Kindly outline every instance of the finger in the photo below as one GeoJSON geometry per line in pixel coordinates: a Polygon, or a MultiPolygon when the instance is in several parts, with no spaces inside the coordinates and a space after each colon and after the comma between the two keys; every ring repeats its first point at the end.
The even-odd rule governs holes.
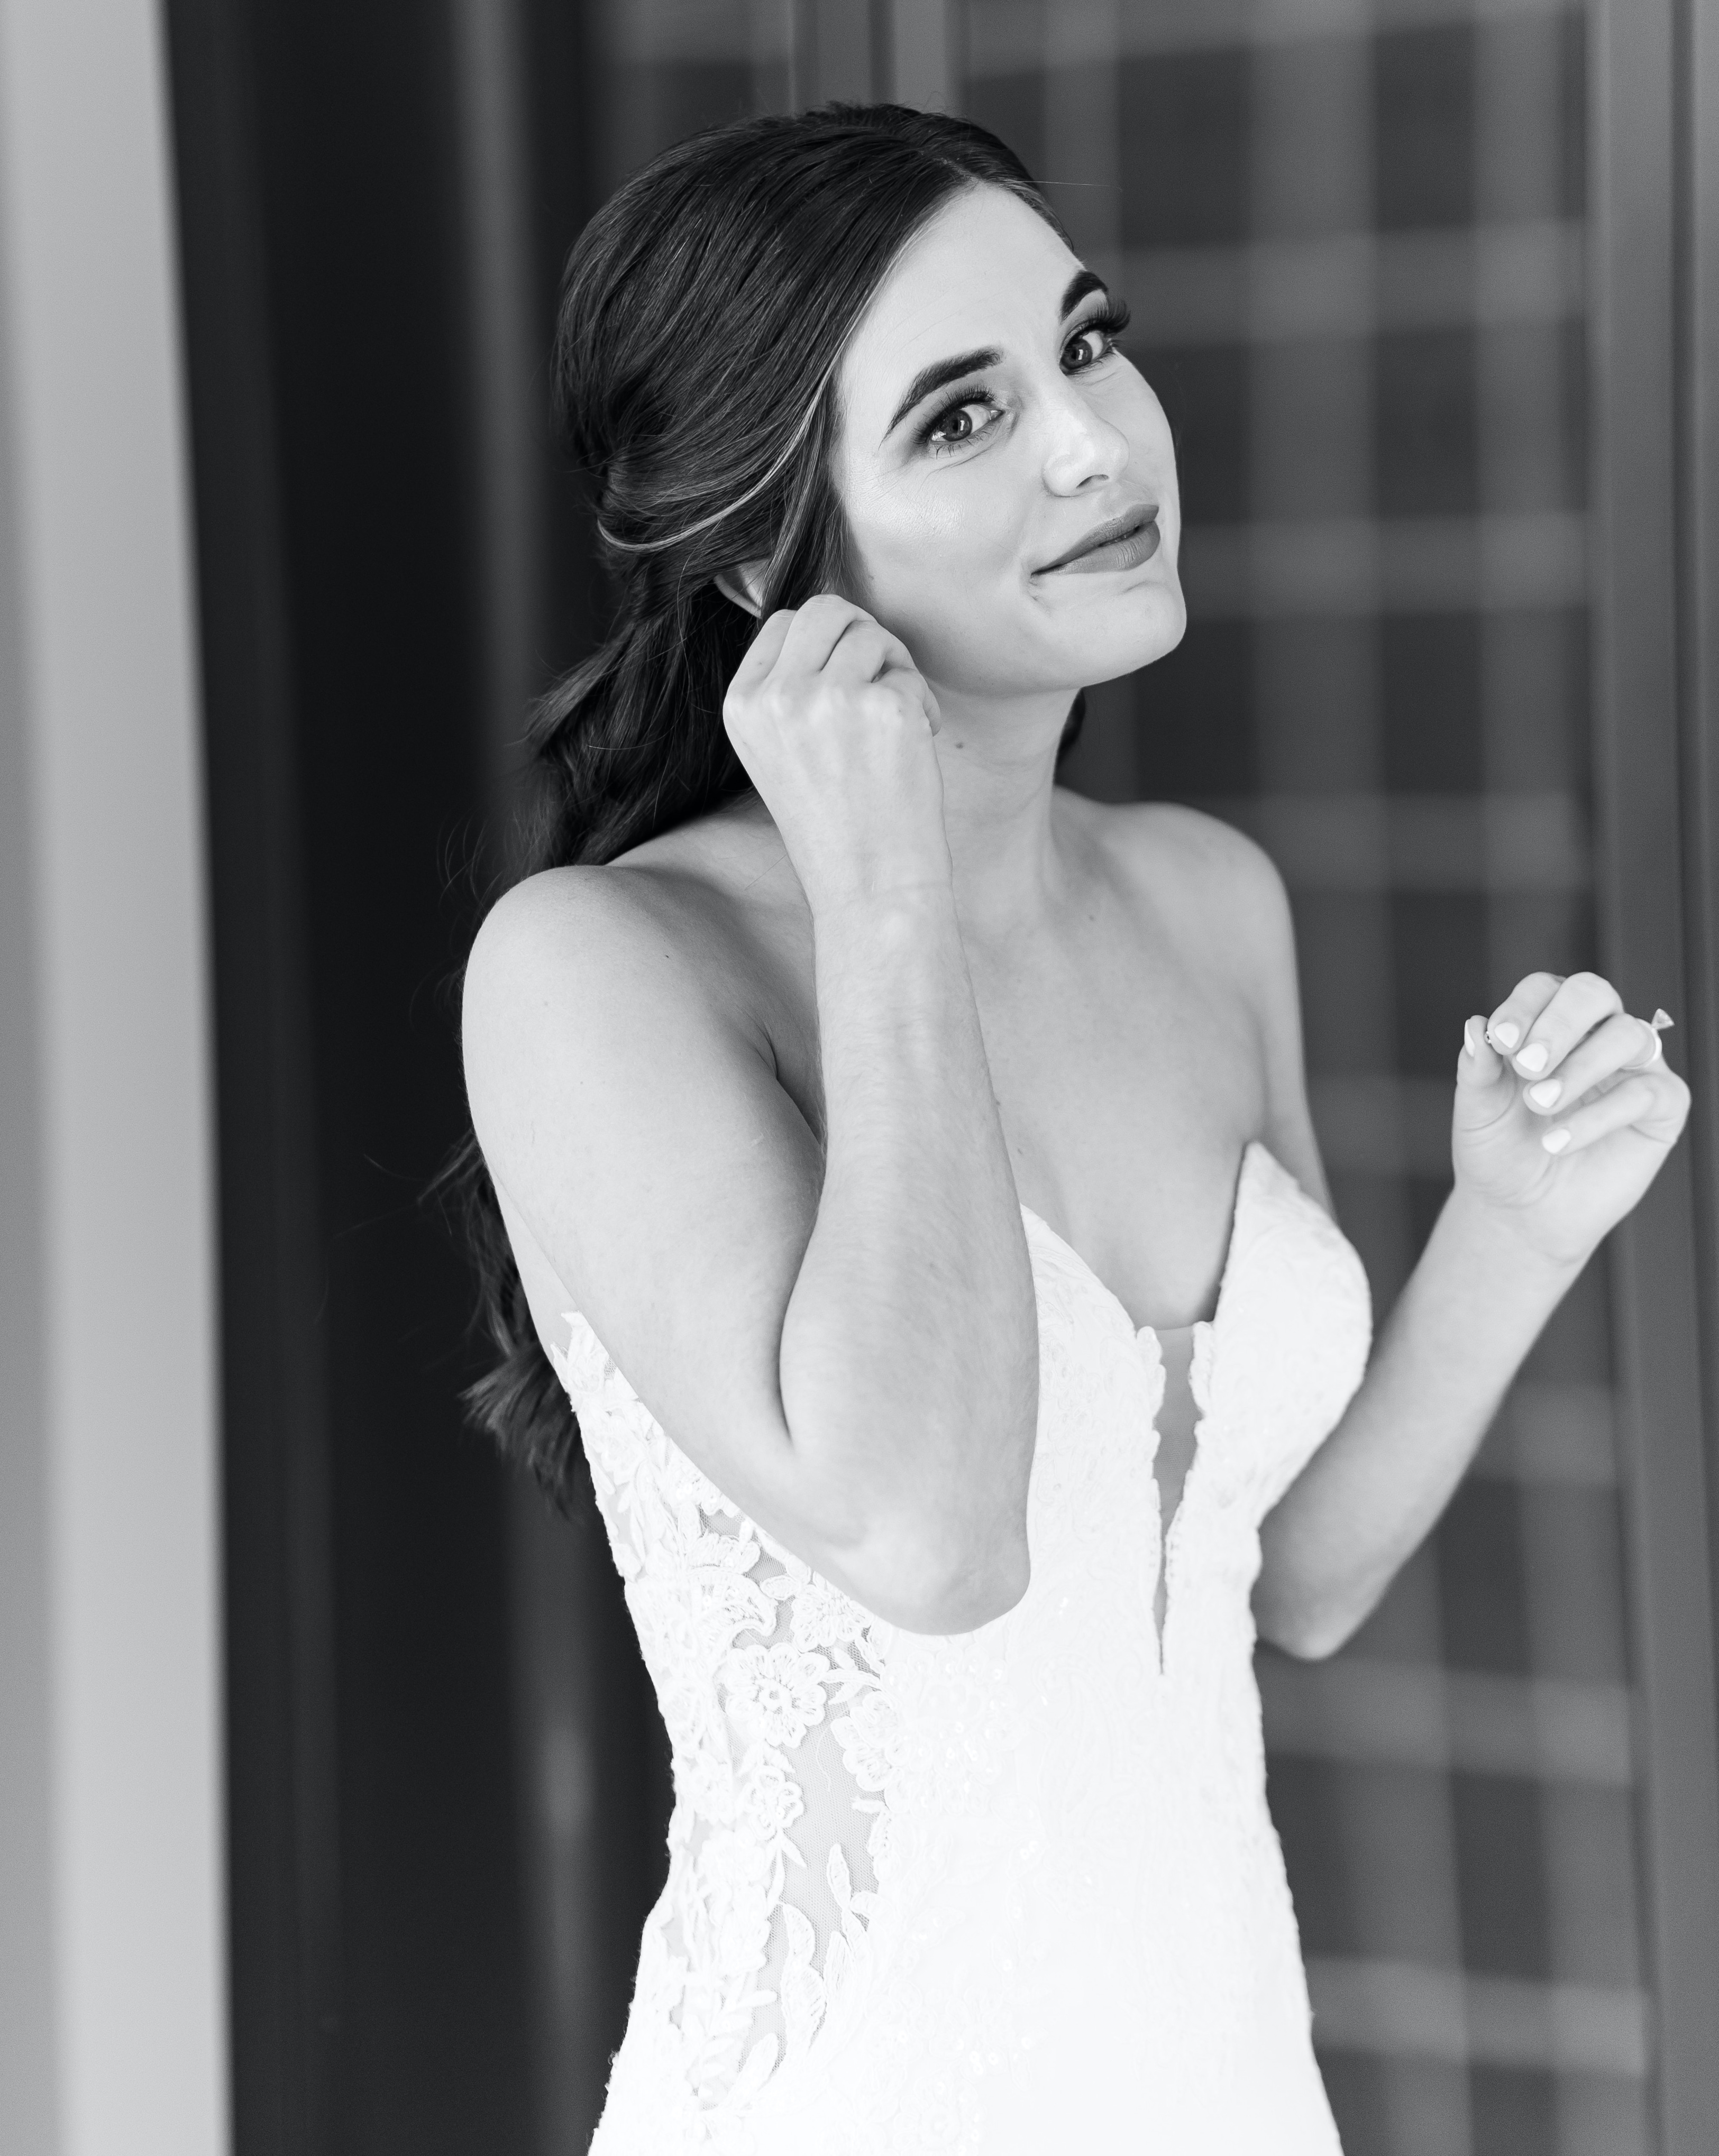
{"type": "Polygon", "coordinates": [[[1465,1021],[1463,1052],[1458,1061],[1458,1087],[1479,1090],[1496,1084],[1507,1072],[1508,1065],[1487,1038],[1487,1020],[1477,1014],[1465,1021]]]}
{"type": "Polygon", "coordinates": [[[1487,1037],[1496,1050],[1508,1056],[1524,1041],[1530,1029],[1562,984],[1562,977],[1541,971],[1525,977],[1495,1010],[1487,1023],[1487,1037]]]}
{"type": "Polygon", "coordinates": [[[1598,1099],[1576,1110],[1543,1134],[1541,1142],[1547,1151],[1560,1156],[1581,1151],[1616,1132],[1629,1128],[1657,1144],[1670,1146],[1680,1133],[1689,1110],[1689,1090],[1675,1075],[1662,1070],[1626,1078],[1598,1099]]]}
{"type": "Polygon", "coordinates": [[[848,630],[857,625],[875,626],[872,617],[853,603],[832,593],[821,593],[808,600],[796,610],[778,663],[785,670],[798,673],[815,673],[822,670],[848,630]]]}
{"type": "Polygon", "coordinates": [[[1658,1034],[1646,1021],[1620,1011],[1602,1022],[1564,1058],[1555,1074],[1525,1086],[1522,1098],[1532,1111],[1547,1116],[1580,1101],[1591,1090],[1620,1075],[1643,1071],[1658,1060],[1658,1034]]]}
{"type": "Polygon", "coordinates": [[[901,640],[869,618],[863,617],[848,625],[834,645],[824,671],[843,679],[866,681],[881,679],[888,670],[914,671],[913,657],[901,640]]]}
{"type": "Polygon", "coordinates": [[[732,678],[730,688],[744,693],[762,681],[778,661],[795,617],[791,608],[777,611],[762,623],[732,678]]]}
{"type": "Polygon", "coordinates": [[[1660,1063],[1664,1055],[1663,1031],[1675,1023],[1662,1008],[1657,1008],[1651,1020],[1642,1021],[1651,1038],[1651,1046],[1633,1061],[1632,1067],[1635,1069],[1649,1069],[1660,1063]]]}
{"type": "Polygon", "coordinates": [[[891,665],[878,678],[878,685],[894,688],[910,702],[917,702],[924,712],[931,732],[934,736],[941,728],[940,706],[929,683],[910,664],[905,666],[891,665]]]}
{"type": "Polygon", "coordinates": [[[1621,998],[1609,982],[1590,972],[1577,972],[1563,980],[1527,1027],[1520,1043],[1508,1050],[1512,1067],[1523,1077],[1539,1080],[1557,1069],[1567,1055],[1601,1023],[1622,1009],[1621,998]]]}

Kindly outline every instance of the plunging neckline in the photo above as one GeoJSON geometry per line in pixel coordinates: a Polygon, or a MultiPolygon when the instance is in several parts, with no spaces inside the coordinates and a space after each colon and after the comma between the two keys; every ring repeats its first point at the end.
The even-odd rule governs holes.
{"type": "Polygon", "coordinates": [[[1256,1153],[1275,1166],[1279,1165],[1263,1141],[1254,1138],[1244,1143],[1238,1167],[1226,1248],[1211,1318],[1193,1320],[1189,1327],[1161,1327],[1149,1323],[1136,1325],[1119,1296],[1104,1281],[1082,1254],[1040,1214],[1022,1202],[1018,1209],[1068,1258],[1084,1281],[1120,1318],[1134,1339],[1150,1336],[1155,1343],[1161,1332],[1212,1332],[1221,1322],[1233,1263],[1237,1254],[1243,1205],[1256,1153]]]}
{"type": "Polygon", "coordinates": [[[1210,1380],[1218,1327],[1222,1322],[1232,1274],[1239,1246],[1243,1211],[1256,1165],[1255,1154],[1280,1167],[1262,1140],[1250,1139],[1243,1147],[1238,1171],[1227,1239],[1212,1317],[1176,1327],[1136,1325],[1125,1305],[1071,1243],[1023,1202],[1020,1210],[1069,1261],[1078,1275],[1120,1321],[1135,1348],[1150,1339],[1160,1388],[1150,1423],[1150,1466],[1157,1501],[1159,1548],[1153,1613],[1160,1673],[1166,1671],[1171,1573],[1183,1514],[1200,1476],[1210,1412],[1210,1380]],[[1166,1512],[1164,1488],[1157,1472],[1164,1388],[1169,1380],[1162,1336],[1186,1332],[1191,1339],[1186,1378],[1194,1409],[1192,1447],[1175,1502],[1166,1512]]]}

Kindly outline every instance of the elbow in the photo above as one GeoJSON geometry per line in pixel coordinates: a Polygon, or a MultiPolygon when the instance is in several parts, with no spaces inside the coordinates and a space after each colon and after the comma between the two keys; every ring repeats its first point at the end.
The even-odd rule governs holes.
{"type": "Polygon", "coordinates": [[[1253,1597],[1255,1630],[1259,1639],[1297,1660],[1310,1662],[1327,1661],[1346,1645],[1370,1615],[1389,1582],[1373,1569],[1346,1565],[1337,1570],[1272,1535],[1269,1525],[1253,1597]]]}
{"type": "Polygon", "coordinates": [[[980,1553],[904,1548],[899,1542],[886,1554],[877,1551],[842,1568],[854,1583],[852,1590],[878,1617],[904,1631],[933,1636],[950,1636],[974,1631],[1007,1614],[1023,1599],[1031,1580],[1030,1559],[1024,1533],[1002,1546],[980,1553]]]}
{"type": "Polygon", "coordinates": [[[1328,1660],[1345,1646],[1358,1628],[1363,1616],[1339,1609],[1333,1602],[1313,1597],[1292,1602],[1269,1600],[1256,1604],[1255,1623],[1258,1637],[1279,1650],[1300,1661],[1315,1662],[1328,1660]]]}
{"type": "Polygon", "coordinates": [[[934,1635],[951,1635],[971,1632],[1006,1615],[1023,1599],[1031,1581],[1031,1563],[1023,1537],[1017,1548],[992,1558],[984,1567],[965,1569],[952,1576],[921,1606],[921,1621],[908,1628],[934,1635]]]}
{"type": "MultiPolygon", "coordinates": [[[[955,1484],[950,1474],[873,1481],[857,1487],[851,1476],[832,1494],[826,1481],[816,1536],[819,1568],[873,1616],[903,1631],[930,1636],[955,1636],[975,1631],[1009,1614],[1028,1592],[1032,1572],[1026,1523],[1028,1459],[1013,1479],[999,1474],[986,1486],[955,1484]]],[[[827,1447],[795,1433],[795,1450],[816,1460],[827,1447]]]]}
{"type": "Polygon", "coordinates": [[[1296,1660],[1307,1662],[1324,1661],[1336,1654],[1352,1635],[1353,1627],[1305,1622],[1260,1625],[1259,1635],[1273,1646],[1296,1660]]]}

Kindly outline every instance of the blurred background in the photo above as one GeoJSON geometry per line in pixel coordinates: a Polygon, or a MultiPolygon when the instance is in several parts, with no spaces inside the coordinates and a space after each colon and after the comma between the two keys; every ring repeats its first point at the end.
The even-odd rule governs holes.
{"type": "Polygon", "coordinates": [[[451,981],[479,914],[527,701],[588,648],[606,604],[580,490],[551,437],[546,360],[560,264],[584,217],[630,169],[701,124],[841,96],[943,105],[995,129],[1044,181],[1075,245],[1132,303],[1130,345],[1177,429],[1191,629],[1171,659],[1096,692],[1066,780],[1097,798],[1189,800],[1253,831],[1283,868],[1297,910],[1314,1110],[1341,1216],[1387,1310],[1449,1187],[1449,1081],[1463,1020],[1531,968],[1608,969],[1635,1008],[1669,1007],[1699,1104],[1691,1143],[1548,1328],[1447,1517],[1361,1635],[1326,1666],[1260,1656],[1271,1789],[1308,1954],[1319,2055],[1350,2156],[1710,2156],[1719,2132],[1719,1748],[1714,1742],[1715,902],[1719,897],[1719,6],[1697,0],[0,0],[0,988],[13,1025],[0,1066],[6,1401],[0,1407],[0,2140],[9,2151],[234,2148],[241,2156],[567,2156],[587,2145],[664,1861],[667,1754],[595,1515],[561,1522],[462,1429],[455,1394],[479,1365],[460,1252],[424,1189],[463,1124],[451,981]]]}

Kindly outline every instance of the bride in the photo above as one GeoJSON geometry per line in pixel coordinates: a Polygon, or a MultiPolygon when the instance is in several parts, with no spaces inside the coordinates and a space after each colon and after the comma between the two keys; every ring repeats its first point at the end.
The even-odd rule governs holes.
{"type": "Polygon", "coordinates": [[[622,596],[609,639],[538,711],[532,868],[488,915],[467,969],[463,1034],[497,1368],[475,1403],[505,1445],[564,1493],[582,1445],[674,1748],[668,1882],[645,1928],[634,2002],[594,2148],[602,2154],[1090,2151],[1306,2156],[1338,2145],[1314,2059],[1294,1915],[1265,1797],[1253,1641],[1323,1656],[1354,1631],[1440,1513],[1526,1350],[1600,1239],[1639,1199],[1682,1128],[1689,1094],[1606,980],[1531,974],[1454,1042],[1454,1189],[1372,1352],[1365,1279],[1333,1220],[1305,1094],[1289,910],[1269,860],[1222,823],[1171,804],[1099,807],[1055,784],[1080,690],[1161,658],[1182,635],[1177,478],[1164,412],[1119,344],[1126,311],[1070,250],[1035,184],[1002,144],[961,121],[879,106],[738,122],[682,143],[630,180],[584,233],[568,269],[557,383],[622,596]]]}

